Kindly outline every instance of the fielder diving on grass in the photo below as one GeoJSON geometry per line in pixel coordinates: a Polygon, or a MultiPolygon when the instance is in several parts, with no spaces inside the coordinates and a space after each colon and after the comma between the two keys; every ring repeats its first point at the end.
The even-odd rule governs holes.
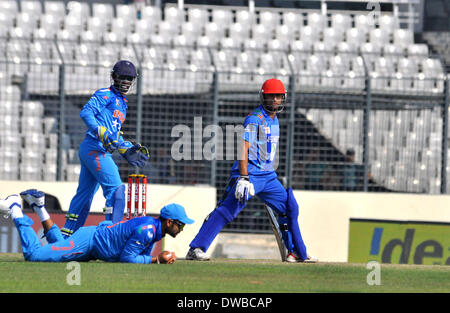
{"type": "Polygon", "coordinates": [[[154,244],[167,234],[175,238],[183,229],[185,224],[191,224],[195,221],[188,218],[183,207],[175,203],[164,206],[161,210],[159,219],[147,216],[139,217],[126,221],[122,221],[115,224],[110,221],[105,221],[96,226],[81,227],[70,237],[65,239],[57,226],[51,219],[45,208],[45,194],[35,189],[29,189],[17,195],[11,195],[4,199],[0,199],[0,214],[7,218],[12,218],[17,228],[21,241],[23,254],[26,261],[41,262],[60,262],[102,260],[107,262],[140,263],[148,264],[153,263],[164,263],[171,264],[175,262],[176,256],[174,252],[164,251],[152,258],[151,254],[154,244]],[[32,228],[33,220],[22,213],[21,198],[26,201],[38,216],[44,228],[44,234],[49,244],[42,246],[38,237],[32,228]]]}
{"type": "Polygon", "coordinates": [[[314,263],[318,260],[308,255],[301,234],[298,222],[299,208],[291,188],[286,190],[278,179],[275,170],[275,157],[280,134],[280,130],[277,116],[284,108],[286,97],[286,91],[282,82],[277,79],[270,79],[264,82],[260,91],[260,105],[246,117],[244,122],[243,147],[242,155],[234,164],[231,170],[231,176],[222,199],[218,202],[218,206],[207,216],[201,228],[196,236],[192,241],[186,259],[191,260],[208,260],[206,252],[214,239],[224,226],[235,219],[251,197],[256,195],[278,214],[278,223],[281,229],[281,236],[288,252],[285,261],[292,262],[314,263]]]}
{"type": "Polygon", "coordinates": [[[87,127],[86,137],[79,147],[78,155],[80,159],[81,167],[77,191],[70,204],[65,224],[61,231],[64,237],[70,236],[79,228],[83,226],[88,216],[93,198],[100,185],[106,200],[106,219],[116,222],[122,219],[124,204],[124,195],[125,187],[122,183],[118,168],[112,157],[112,152],[117,151],[133,167],[144,167],[149,158],[149,153],[147,148],[138,143],[134,144],[124,139],[121,134],[121,127],[125,120],[128,109],[128,101],[125,95],[129,92],[137,76],[136,68],[130,61],[122,60],[116,63],[111,72],[111,79],[112,83],[110,87],[98,90],[94,94],[81,110],[80,115],[87,127]],[[119,220],[115,220],[113,216],[119,216],[119,220]],[[121,210],[114,215],[114,210],[121,210]]]}

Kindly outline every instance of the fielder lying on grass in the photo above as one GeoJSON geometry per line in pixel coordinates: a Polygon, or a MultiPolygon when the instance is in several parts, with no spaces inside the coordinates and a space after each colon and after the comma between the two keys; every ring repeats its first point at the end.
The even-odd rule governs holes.
{"type": "Polygon", "coordinates": [[[183,229],[185,224],[191,224],[195,221],[188,218],[183,207],[178,204],[170,204],[162,208],[159,218],[147,217],[140,217],[114,224],[110,221],[105,221],[96,226],[81,227],[71,237],[64,239],[58,227],[51,219],[45,208],[45,194],[35,189],[23,191],[20,195],[30,206],[39,217],[44,229],[44,234],[49,244],[42,246],[37,235],[32,228],[33,221],[27,216],[23,214],[19,195],[12,195],[0,200],[0,213],[7,218],[11,217],[15,223],[21,239],[23,255],[26,261],[45,262],[61,262],[99,260],[110,262],[139,263],[164,263],[171,264],[177,259],[174,252],[164,251],[155,257],[150,256],[154,244],[167,234],[176,237],[183,229]]]}

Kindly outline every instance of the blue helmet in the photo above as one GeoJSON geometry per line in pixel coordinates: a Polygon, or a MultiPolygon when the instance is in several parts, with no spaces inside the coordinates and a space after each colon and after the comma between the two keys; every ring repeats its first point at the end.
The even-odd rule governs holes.
{"type": "Polygon", "coordinates": [[[113,82],[113,86],[122,94],[127,94],[134,83],[137,76],[137,72],[135,67],[133,63],[129,61],[125,60],[119,60],[114,66],[111,72],[111,78],[113,82]]]}

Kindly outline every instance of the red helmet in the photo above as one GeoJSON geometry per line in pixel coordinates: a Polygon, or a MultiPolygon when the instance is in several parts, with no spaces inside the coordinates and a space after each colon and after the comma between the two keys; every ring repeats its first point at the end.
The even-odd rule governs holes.
{"type": "Polygon", "coordinates": [[[271,113],[278,113],[284,110],[285,105],[286,95],[286,91],[284,86],[282,82],[278,79],[272,78],[273,79],[266,80],[263,84],[260,91],[260,100],[265,110],[271,113]],[[275,94],[282,95],[282,101],[280,104],[276,105],[273,104],[273,101],[266,101],[265,96],[267,94],[275,94]]]}

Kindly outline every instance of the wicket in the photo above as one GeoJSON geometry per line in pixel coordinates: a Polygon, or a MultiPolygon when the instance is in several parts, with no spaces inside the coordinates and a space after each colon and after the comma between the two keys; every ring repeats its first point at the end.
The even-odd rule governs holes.
{"type": "Polygon", "coordinates": [[[127,202],[127,218],[128,220],[134,217],[142,216],[146,216],[147,210],[147,176],[140,174],[132,174],[128,176],[127,202]],[[132,210],[133,208],[132,202],[133,204],[133,185],[134,187],[134,214],[132,210]]]}

